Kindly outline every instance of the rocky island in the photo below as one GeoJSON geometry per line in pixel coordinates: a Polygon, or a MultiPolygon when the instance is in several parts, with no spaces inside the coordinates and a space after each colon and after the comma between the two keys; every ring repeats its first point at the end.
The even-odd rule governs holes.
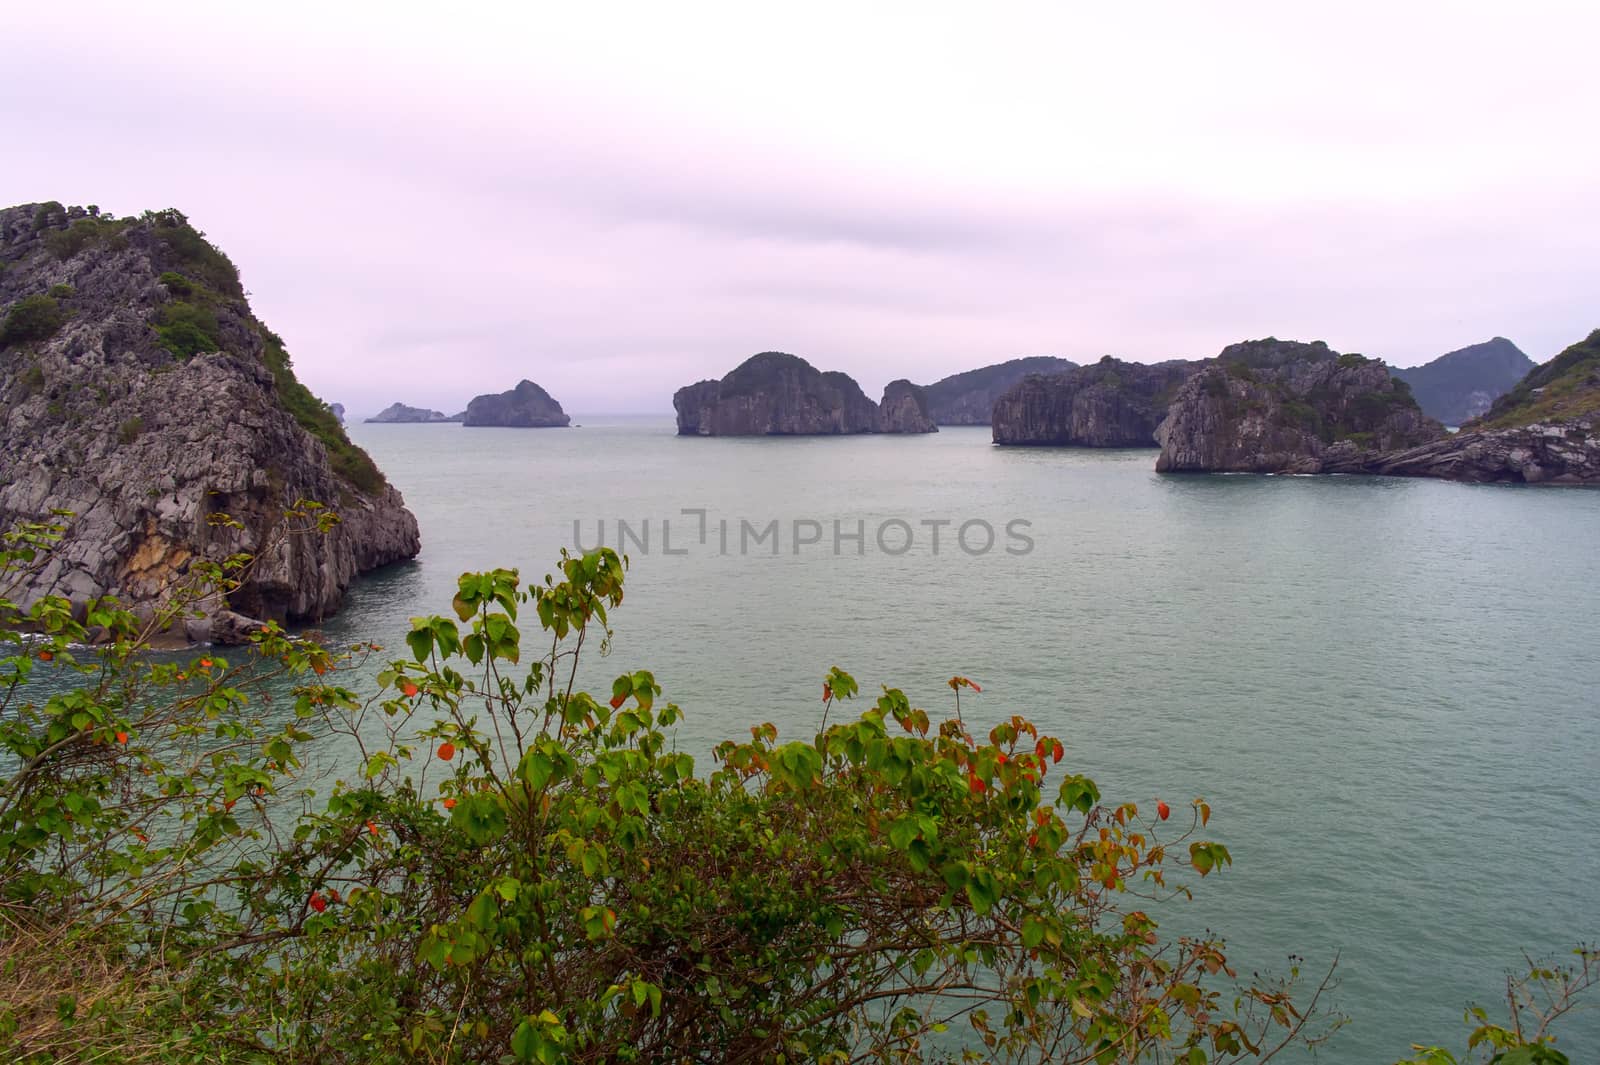
{"type": "Polygon", "coordinates": [[[1546,363],[1533,369],[1509,392],[1499,398],[1482,418],[1469,424],[1456,434],[1386,455],[1371,464],[1367,472],[1472,481],[1541,484],[1600,484],[1600,329],[1546,363]]]}
{"type": "Polygon", "coordinates": [[[946,377],[925,387],[930,415],[937,425],[991,425],[994,401],[1030,374],[1054,375],[1076,369],[1078,364],[1066,359],[1050,356],[1033,356],[1015,359],[946,377]]]}
{"type": "Polygon", "coordinates": [[[197,559],[220,560],[238,552],[258,556],[237,590],[168,639],[196,641],[241,637],[256,620],[319,621],[336,610],[357,573],[414,556],[419,549],[418,523],[367,454],[348,440],[333,411],[296,380],[283,340],[252,315],[234,264],[173,209],[120,220],[53,202],[0,209],[0,452],[0,523],[60,520],[65,527],[61,549],[20,588],[23,601],[54,593],[78,601],[108,594],[148,617],[197,559]],[[291,533],[287,512],[300,500],[318,501],[336,510],[340,520],[326,533],[291,533]],[[215,524],[224,513],[238,524],[215,524]]]}
{"type": "Polygon", "coordinates": [[[910,381],[893,381],[884,392],[887,413],[863,393],[856,381],[839,371],[819,371],[803,358],[783,352],[765,352],[752,356],[720,380],[706,380],[677,390],[673,399],[679,435],[722,436],[774,435],[830,435],[887,432],[931,432],[937,430],[927,412],[926,398],[910,381]]]}
{"type": "Polygon", "coordinates": [[[509,427],[520,428],[565,427],[570,424],[570,418],[555,399],[535,382],[524,379],[514,388],[504,393],[480,395],[471,400],[461,419],[464,426],[471,427],[509,427]]]}
{"type": "Polygon", "coordinates": [[[1130,363],[1107,356],[1096,363],[1053,375],[1030,374],[995,400],[992,417],[993,441],[1003,445],[1117,447],[1155,447],[1155,429],[1166,413],[1168,404],[1199,363],[1174,360],[1154,365],[1130,363]]]}
{"type": "Polygon", "coordinates": [[[442,423],[459,422],[463,420],[463,415],[447,416],[440,411],[410,406],[396,401],[375,415],[366,419],[366,423],[442,423]]]}
{"type": "Polygon", "coordinates": [[[1408,382],[1423,413],[1449,426],[1461,426],[1471,419],[1484,415],[1495,401],[1522,380],[1536,364],[1507,338],[1495,337],[1490,340],[1448,353],[1422,366],[1391,369],[1392,376],[1408,382]]]}
{"type": "Polygon", "coordinates": [[[1156,470],[1283,473],[1361,472],[1382,453],[1427,443],[1446,436],[1444,427],[1421,412],[1406,383],[1392,376],[1385,363],[1356,354],[1341,354],[1322,342],[1305,343],[1270,338],[1231,345],[1193,374],[1180,388],[1156,434],[1162,448],[1156,470]]]}

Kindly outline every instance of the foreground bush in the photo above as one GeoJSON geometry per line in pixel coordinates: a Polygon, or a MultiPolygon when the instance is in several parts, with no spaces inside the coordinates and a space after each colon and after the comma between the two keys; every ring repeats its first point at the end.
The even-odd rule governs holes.
{"type": "MultiPolygon", "coordinates": [[[[239,667],[208,651],[179,664],[139,654],[161,618],[140,622],[107,604],[40,603],[25,613],[5,599],[5,578],[48,557],[50,529],[20,528],[0,554],[0,639],[30,628],[40,639],[5,660],[0,685],[0,903],[0,983],[17,989],[0,1009],[0,1047],[19,1060],[394,1062],[1214,1061],[1255,1060],[1315,1035],[1306,1023],[1320,989],[1298,1006],[1284,986],[1237,986],[1219,941],[1162,938],[1152,909],[1185,893],[1167,859],[1203,876],[1231,860],[1223,846],[1195,838],[1210,816],[1204,802],[1146,810],[1103,802],[1092,780],[1063,770],[1064,744],[1014,716],[975,736],[960,713],[971,680],[952,677],[954,717],[938,723],[891,688],[848,717],[857,682],[836,668],[825,678],[816,736],[783,743],[769,723],[718,747],[706,773],[671,743],[679,712],[647,670],[622,673],[600,699],[577,688],[579,655],[608,641],[608,613],[622,601],[624,561],[608,550],[562,559],[557,575],[526,587],[512,570],[462,576],[452,615],[418,618],[369,698],[337,682],[376,649],[329,650],[268,628],[239,667]],[[312,798],[301,766],[327,748],[358,752],[328,795],[312,798]],[[79,670],[79,682],[30,702],[37,669],[79,670]],[[294,676],[293,705],[262,716],[268,687],[294,676]],[[530,618],[544,652],[523,656],[530,618]],[[91,634],[105,641],[92,656],[73,649],[91,634]]],[[[234,559],[196,575],[225,591],[249,560],[234,559]]],[[[196,586],[177,597],[174,613],[208,592],[196,586]]]]}

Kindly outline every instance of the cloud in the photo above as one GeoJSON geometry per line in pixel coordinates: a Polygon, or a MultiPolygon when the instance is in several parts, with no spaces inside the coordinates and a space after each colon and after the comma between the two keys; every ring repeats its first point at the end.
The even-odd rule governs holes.
{"type": "Polygon", "coordinates": [[[1542,359],[1594,328],[1600,237],[1593,227],[1600,149],[1587,137],[1588,57],[1596,16],[1533,3],[1512,18],[1460,12],[1447,23],[1358,1],[1334,13],[1246,3],[1237,15],[1177,4],[1093,13],[1054,4],[953,5],[809,6],[803,14],[743,4],[641,9],[623,20],[571,8],[470,6],[447,18],[407,6],[165,10],[164,17],[93,4],[67,29],[34,10],[13,18],[2,201],[56,198],[124,211],[180,206],[239,263],[259,314],[289,341],[299,372],[315,390],[361,414],[398,400],[447,410],[531,376],[576,411],[668,410],[676,386],[726,371],[753,351],[780,347],[853,374],[871,394],[895,376],[924,380],[1021,354],[1149,359],[1206,355],[1249,335],[1313,337],[1405,365],[1501,333],[1542,359]]]}

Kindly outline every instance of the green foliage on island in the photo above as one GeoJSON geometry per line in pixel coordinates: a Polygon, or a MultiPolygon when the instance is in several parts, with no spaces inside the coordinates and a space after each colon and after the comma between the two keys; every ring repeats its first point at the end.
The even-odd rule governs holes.
{"type": "MultiPolygon", "coordinates": [[[[1319,1041],[1334,1021],[1289,983],[1239,983],[1218,940],[1163,937],[1152,909],[1188,897],[1176,865],[1203,877],[1232,863],[1226,848],[1202,835],[1212,813],[1204,801],[1147,808],[1104,801],[1092,780],[1061,765],[1064,743],[1003,714],[986,735],[972,731],[976,682],[950,677],[954,713],[940,722],[892,687],[870,702],[847,672],[827,672],[815,736],[782,743],[771,723],[717,746],[709,771],[675,748],[671,729],[683,716],[648,669],[625,669],[598,698],[576,685],[581,653],[611,643],[610,615],[622,602],[626,560],[607,550],[561,558],[554,575],[528,585],[508,569],[462,575],[450,615],[414,618],[401,656],[383,662],[374,693],[360,666],[383,651],[370,643],[337,651],[269,626],[235,659],[208,650],[173,659],[145,655],[152,634],[239,584],[250,559],[197,560],[167,606],[143,621],[109,601],[13,603],[17,578],[49,563],[59,529],[24,524],[0,542],[0,961],[10,991],[0,1002],[0,1050],[12,1061],[343,1063],[684,1061],[895,1062],[950,1060],[1215,1063],[1257,1061],[1290,1043],[1319,1041]],[[360,754],[335,781],[318,776],[333,743],[360,754]],[[289,684],[290,704],[268,710],[265,695],[289,684]]],[[[1547,1026],[1591,980],[1595,954],[1582,953],[1581,966],[1536,970],[1524,987],[1555,991],[1562,1008],[1532,1012],[1514,998],[1512,1025],[1477,1024],[1470,1044],[1533,1065],[1564,1065],[1547,1026]]],[[[285,515],[286,535],[316,535],[335,519],[308,503],[285,515]]],[[[1465,1061],[1419,1046],[1423,1065],[1465,1061]]]]}
{"type": "Polygon", "coordinates": [[[1512,389],[1496,401],[1474,428],[1494,429],[1511,428],[1542,422],[1600,416],[1600,330],[1595,330],[1585,340],[1570,346],[1550,361],[1532,370],[1512,389]]]}
{"type": "Polygon", "coordinates": [[[199,353],[221,350],[215,336],[221,332],[216,313],[205,305],[180,301],[164,305],[155,315],[154,322],[161,346],[178,356],[187,358],[199,353]]]}
{"type": "Polygon", "coordinates": [[[76,291],[73,285],[62,283],[52,285],[47,294],[52,298],[59,300],[71,299],[75,296],[76,291]]]}
{"type": "Polygon", "coordinates": [[[0,327],[0,347],[23,343],[47,340],[65,324],[66,316],[55,297],[44,294],[38,294],[22,298],[12,305],[0,327]]]}
{"type": "Polygon", "coordinates": [[[175,271],[232,299],[243,299],[244,295],[237,268],[228,257],[191,224],[183,213],[173,208],[146,212],[140,219],[163,245],[172,264],[180,269],[175,271]]]}
{"type": "Polygon", "coordinates": [[[58,259],[65,260],[98,243],[121,240],[131,220],[117,220],[101,217],[85,217],[72,220],[65,228],[53,230],[45,236],[45,246],[58,259]]]}
{"type": "Polygon", "coordinates": [[[158,280],[174,297],[183,298],[192,295],[194,291],[194,285],[180,273],[168,269],[159,275],[158,280]]]}
{"type": "Polygon", "coordinates": [[[300,382],[294,374],[290,357],[280,337],[264,327],[259,327],[263,345],[263,359],[273,376],[281,403],[300,425],[320,441],[327,451],[331,468],[361,491],[369,495],[381,492],[389,483],[365,450],[351,442],[338,418],[329,407],[300,382]]]}

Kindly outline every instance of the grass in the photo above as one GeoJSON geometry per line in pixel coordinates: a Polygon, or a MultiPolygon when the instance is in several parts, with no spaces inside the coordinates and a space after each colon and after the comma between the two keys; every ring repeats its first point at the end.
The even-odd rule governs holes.
{"type": "Polygon", "coordinates": [[[1595,330],[1583,341],[1569,347],[1549,362],[1534,369],[1508,393],[1496,401],[1474,427],[1493,429],[1518,427],[1541,422],[1559,421],[1600,416],[1600,330],[1595,330]]]}

